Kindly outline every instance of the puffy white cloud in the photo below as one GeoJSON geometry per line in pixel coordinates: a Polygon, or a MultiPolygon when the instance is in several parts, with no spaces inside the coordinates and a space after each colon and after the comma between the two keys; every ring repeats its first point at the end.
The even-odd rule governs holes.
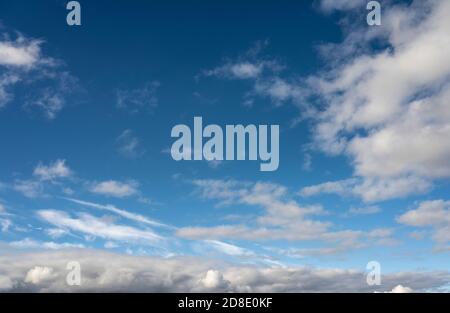
{"type": "Polygon", "coordinates": [[[44,55],[42,51],[42,47],[43,41],[19,35],[13,41],[7,33],[2,33],[0,41],[0,66],[2,70],[0,77],[0,108],[3,107],[17,96],[19,96],[24,108],[28,109],[37,108],[41,110],[48,119],[54,119],[57,115],[66,105],[66,99],[69,94],[73,94],[79,88],[77,79],[68,72],[63,69],[63,62],[51,58],[44,55]],[[21,82],[26,82],[30,91],[24,95],[20,94],[15,95],[10,89],[21,82]]]}
{"type": "Polygon", "coordinates": [[[33,171],[33,175],[44,181],[49,180],[53,180],[59,178],[66,178],[71,176],[72,172],[70,168],[66,165],[66,160],[59,159],[54,162],[47,165],[40,163],[38,165],[33,171]]]}
{"type": "Polygon", "coordinates": [[[299,193],[301,196],[308,197],[323,194],[336,194],[342,196],[354,196],[362,198],[365,202],[375,202],[395,198],[406,197],[412,193],[421,194],[430,190],[431,186],[429,181],[413,176],[386,179],[384,178],[355,178],[337,181],[328,182],[302,188],[299,193]]]}
{"type": "Polygon", "coordinates": [[[35,266],[34,268],[30,269],[27,273],[25,278],[25,282],[35,284],[39,284],[45,281],[49,280],[53,277],[54,273],[52,268],[48,267],[35,266]]]}
{"type": "Polygon", "coordinates": [[[0,281],[5,282],[0,285],[6,291],[47,292],[105,292],[109,291],[124,292],[375,292],[383,292],[390,291],[400,284],[405,285],[419,292],[432,288],[441,288],[449,282],[449,273],[444,271],[428,272],[408,272],[384,274],[382,285],[373,287],[367,285],[364,276],[364,271],[327,268],[322,269],[310,267],[285,267],[238,266],[203,258],[183,257],[162,258],[158,257],[138,257],[115,254],[97,250],[78,250],[76,251],[51,251],[18,254],[10,251],[0,255],[0,281]],[[81,264],[82,286],[68,286],[65,279],[67,274],[66,263],[75,260],[81,264]],[[28,272],[37,266],[51,268],[53,275],[44,275],[45,280],[39,279],[36,284],[23,284],[28,272]]]}
{"type": "Polygon", "coordinates": [[[449,248],[448,243],[450,243],[450,201],[438,200],[426,201],[420,203],[417,209],[410,210],[397,218],[398,222],[409,226],[418,227],[427,227],[433,229],[433,234],[432,238],[438,243],[438,249],[446,250],[449,248]]]}
{"type": "Polygon", "coordinates": [[[5,40],[0,42],[0,66],[17,67],[23,67],[27,68],[34,66],[38,62],[40,58],[41,50],[40,46],[42,42],[38,40],[29,40],[22,36],[19,36],[15,41],[5,40]]]}
{"type": "Polygon", "coordinates": [[[403,285],[399,285],[395,287],[394,287],[391,292],[392,293],[411,293],[414,291],[411,288],[402,286],[403,285]]]}
{"type": "Polygon", "coordinates": [[[57,228],[50,228],[52,229],[47,229],[46,232],[50,237],[55,238],[59,238],[68,234],[69,234],[69,232],[63,229],[57,228]]]}
{"type": "MultiPolygon", "coordinates": [[[[355,170],[355,175],[365,181],[356,193],[367,199],[382,200],[428,190],[433,179],[450,177],[450,145],[447,139],[450,135],[450,108],[447,103],[450,96],[450,42],[448,38],[450,3],[446,1],[415,1],[411,5],[386,3],[382,26],[370,29],[349,27],[347,37],[341,44],[326,48],[329,59],[327,70],[306,80],[312,95],[318,96],[324,109],[316,112],[317,125],[314,130],[315,144],[325,151],[334,154],[344,153],[350,157],[355,170]],[[372,43],[376,40],[383,43],[385,48],[373,49],[372,43]]],[[[331,9],[346,9],[350,1],[322,1],[322,5],[331,9]]]]}
{"type": "Polygon", "coordinates": [[[128,111],[133,114],[143,111],[151,111],[158,106],[158,99],[156,93],[160,85],[160,83],[156,81],[144,84],[144,86],[137,88],[128,90],[124,89],[120,89],[116,91],[116,105],[118,109],[123,109],[128,111]]]}
{"type": "Polygon", "coordinates": [[[102,195],[115,197],[122,198],[134,195],[138,193],[138,183],[134,181],[123,182],[112,180],[109,180],[101,182],[93,183],[89,190],[93,193],[100,194],[102,195]]]}
{"type": "Polygon", "coordinates": [[[268,41],[258,41],[247,51],[236,59],[234,60],[226,60],[224,64],[212,69],[203,71],[201,76],[211,77],[211,76],[220,78],[244,80],[258,80],[267,74],[271,74],[279,72],[284,67],[275,60],[268,58],[262,57],[261,53],[268,44],[268,41]]]}
{"type": "Polygon", "coordinates": [[[211,289],[216,289],[226,287],[227,283],[224,279],[222,274],[220,271],[216,270],[208,270],[204,278],[201,279],[201,282],[206,288],[211,289]]]}
{"type": "Polygon", "coordinates": [[[16,180],[13,185],[13,189],[21,193],[25,196],[29,198],[35,198],[43,195],[44,193],[44,188],[41,182],[32,180],[16,180]]]}
{"type": "Polygon", "coordinates": [[[204,76],[214,76],[232,79],[256,79],[262,74],[265,67],[269,65],[264,62],[254,63],[247,61],[238,62],[234,63],[230,62],[211,70],[204,71],[204,76]]]}
{"type": "Polygon", "coordinates": [[[137,222],[145,224],[152,226],[167,228],[173,228],[172,226],[156,221],[142,215],[124,210],[116,207],[112,205],[104,205],[96,203],[75,199],[69,198],[65,198],[72,202],[86,207],[90,207],[111,212],[128,219],[137,222]]]}

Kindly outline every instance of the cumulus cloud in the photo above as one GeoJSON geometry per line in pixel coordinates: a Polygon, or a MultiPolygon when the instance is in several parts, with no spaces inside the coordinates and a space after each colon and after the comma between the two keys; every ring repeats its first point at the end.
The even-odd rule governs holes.
{"type": "MultiPolygon", "coordinates": [[[[382,26],[370,29],[349,27],[346,39],[341,44],[324,47],[328,55],[327,70],[306,79],[311,95],[319,97],[323,109],[317,111],[315,117],[317,124],[314,130],[315,143],[324,151],[333,154],[347,154],[352,160],[356,176],[363,179],[361,196],[380,200],[426,191],[433,180],[450,176],[450,146],[447,139],[450,135],[450,113],[448,103],[450,95],[450,61],[448,57],[450,50],[448,38],[450,3],[446,1],[414,1],[409,5],[388,3],[384,13],[382,26]],[[384,44],[383,48],[373,49],[373,42],[378,40],[384,44]],[[383,195],[391,186],[398,191],[383,195]]],[[[350,1],[322,1],[322,6],[345,9],[350,1]]]]}
{"type": "Polygon", "coordinates": [[[321,269],[309,267],[286,267],[238,266],[203,258],[183,257],[162,258],[158,257],[136,257],[110,253],[97,250],[78,250],[76,251],[54,251],[27,253],[6,252],[0,255],[0,287],[5,291],[46,292],[186,292],[375,292],[388,292],[401,284],[417,291],[424,291],[445,286],[449,280],[449,272],[408,272],[387,274],[383,275],[382,286],[367,286],[364,271],[337,269],[321,269]],[[75,260],[81,264],[81,286],[67,286],[66,281],[67,270],[65,264],[75,260]],[[32,270],[32,275],[27,279],[29,271],[32,270]],[[31,277],[36,278],[33,283],[31,277]]]}
{"type": "Polygon", "coordinates": [[[44,193],[44,188],[41,182],[33,180],[17,180],[14,182],[13,189],[16,191],[21,193],[26,197],[31,198],[35,198],[43,195],[44,193]]]}
{"type": "Polygon", "coordinates": [[[34,268],[30,269],[27,273],[25,278],[25,282],[34,284],[38,284],[50,279],[51,279],[54,274],[52,268],[48,267],[35,266],[34,268]]]}
{"type": "MultiPolygon", "coordinates": [[[[365,1],[332,1],[324,0],[319,2],[321,9],[328,12],[339,10],[343,13],[344,40],[340,43],[322,44],[318,49],[324,59],[324,68],[315,74],[301,79],[286,75],[282,67],[266,72],[260,60],[274,60],[260,55],[264,44],[250,57],[245,56],[210,71],[208,75],[234,79],[243,78],[253,81],[253,88],[247,95],[248,103],[252,103],[255,96],[267,97],[277,104],[292,103],[300,109],[302,114],[298,121],[309,117],[313,122],[313,146],[327,154],[348,156],[354,169],[353,179],[329,186],[321,185],[320,189],[358,197],[371,202],[399,198],[429,192],[435,180],[450,177],[450,142],[450,107],[447,102],[450,97],[450,44],[448,40],[450,5],[448,1],[416,0],[409,4],[388,1],[384,3],[382,26],[368,28],[364,21],[359,28],[345,18],[355,13],[351,10],[361,6],[365,14],[365,1]],[[247,69],[240,75],[236,75],[240,68],[247,69]]],[[[315,190],[304,191],[311,194],[315,190]]]]}
{"type": "Polygon", "coordinates": [[[10,228],[13,224],[11,220],[9,219],[4,218],[0,218],[0,228],[1,232],[8,232],[10,228]]]}
{"type": "Polygon", "coordinates": [[[443,250],[449,249],[450,237],[450,201],[438,200],[431,201],[426,201],[419,204],[418,208],[410,210],[397,218],[397,221],[402,224],[414,227],[424,228],[429,228],[433,230],[432,239],[438,243],[438,249],[443,250]]]}
{"type": "Polygon", "coordinates": [[[112,180],[108,180],[106,181],[99,182],[91,184],[90,191],[93,193],[114,197],[121,198],[129,197],[138,193],[138,183],[134,181],[123,182],[112,180]]]}
{"type": "Polygon", "coordinates": [[[33,173],[33,178],[29,179],[16,179],[13,184],[12,188],[16,191],[22,193],[26,197],[31,198],[35,198],[45,196],[45,190],[50,184],[48,183],[54,183],[59,180],[69,178],[73,175],[73,171],[66,165],[66,161],[62,159],[57,159],[55,162],[51,162],[47,165],[40,163],[34,168],[33,173]]]}
{"type": "Polygon", "coordinates": [[[217,289],[226,287],[226,286],[228,282],[224,280],[223,276],[221,272],[217,270],[208,270],[204,278],[201,279],[201,283],[208,289],[217,289]]]}
{"type": "Polygon", "coordinates": [[[40,58],[41,50],[40,46],[42,42],[38,40],[29,40],[22,36],[20,36],[14,41],[8,40],[0,41],[0,66],[17,67],[31,67],[35,65],[40,58]]]}
{"type": "Polygon", "coordinates": [[[38,165],[33,171],[33,175],[44,181],[49,180],[53,180],[59,178],[67,178],[71,176],[72,172],[70,168],[66,165],[66,160],[59,159],[54,162],[47,165],[40,163],[38,165]]]}
{"type": "Polygon", "coordinates": [[[391,293],[411,293],[414,291],[411,288],[402,286],[403,285],[399,285],[395,287],[391,290],[391,293]]]}

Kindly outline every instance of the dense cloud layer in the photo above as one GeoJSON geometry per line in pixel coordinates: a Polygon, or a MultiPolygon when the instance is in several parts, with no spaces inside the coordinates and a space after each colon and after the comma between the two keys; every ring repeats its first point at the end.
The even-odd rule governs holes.
{"type": "Polygon", "coordinates": [[[382,286],[372,287],[367,285],[365,273],[355,270],[331,269],[322,269],[303,267],[288,268],[280,267],[265,267],[233,265],[215,261],[188,257],[167,258],[149,257],[138,257],[114,254],[96,250],[80,250],[18,253],[10,250],[0,256],[0,291],[51,292],[59,291],[64,292],[114,291],[121,292],[375,292],[388,292],[399,289],[422,291],[443,286],[450,281],[450,274],[446,272],[410,272],[382,275],[382,286]],[[81,286],[69,286],[66,282],[66,277],[69,272],[66,268],[68,262],[78,261],[81,266],[81,286]]]}

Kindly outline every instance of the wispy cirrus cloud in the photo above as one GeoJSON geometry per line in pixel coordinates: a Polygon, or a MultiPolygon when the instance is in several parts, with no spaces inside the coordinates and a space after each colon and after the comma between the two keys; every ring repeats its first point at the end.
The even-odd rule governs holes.
{"type": "Polygon", "coordinates": [[[116,92],[116,107],[127,111],[133,114],[140,112],[151,112],[157,107],[158,103],[158,99],[156,94],[160,84],[157,80],[152,82],[146,82],[143,86],[132,89],[118,89],[116,92]]]}
{"type": "Polygon", "coordinates": [[[425,201],[420,203],[416,209],[409,210],[397,218],[397,221],[402,224],[418,228],[427,228],[432,230],[432,238],[437,244],[436,250],[450,251],[450,201],[438,200],[434,200],[432,201],[425,201]]]}
{"type": "Polygon", "coordinates": [[[57,179],[60,178],[67,178],[71,176],[73,172],[66,164],[66,160],[59,159],[47,165],[42,164],[44,163],[39,163],[35,168],[32,174],[39,179],[44,181],[57,179]]]}
{"type": "Polygon", "coordinates": [[[116,207],[112,205],[104,205],[96,203],[70,198],[66,198],[67,200],[78,204],[86,207],[90,207],[111,212],[128,219],[137,222],[145,224],[152,226],[167,228],[172,228],[174,227],[151,219],[142,215],[121,209],[116,207]]]}
{"type": "MultiPolygon", "coordinates": [[[[450,62],[447,56],[450,51],[447,31],[450,25],[447,17],[450,12],[450,4],[445,1],[413,1],[410,5],[389,3],[384,4],[383,24],[370,30],[366,27],[346,29],[346,37],[341,44],[323,45],[327,69],[314,76],[308,77],[307,82],[312,97],[319,97],[322,108],[315,113],[314,141],[320,149],[331,154],[346,154],[352,161],[355,176],[361,178],[362,183],[353,190],[365,199],[382,200],[427,191],[433,180],[450,177],[449,163],[450,147],[445,139],[449,136],[450,122],[447,100],[450,94],[450,62]],[[372,43],[377,40],[384,43],[384,48],[370,49],[372,43]]],[[[347,9],[350,1],[321,1],[322,5],[331,9],[347,9]]]]}
{"type": "Polygon", "coordinates": [[[337,181],[332,181],[310,186],[303,187],[299,192],[299,195],[306,197],[319,196],[325,194],[334,194],[345,197],[356,197],[360,198],[366,202],[378,202],[390,199],[406,197],[412,193],[423,194],[430,190],[431,186],[430,182],[421,178],[413,176],[407,176],[409,177],[389,178],[353,178],[337,181]]]}
{"type": "Polygon", "coordinates": [[[66,164],[66,160],[62,159],[57,159],[56,161],[50,162],[46,165],[40,161],[33,170],[33,177],[28,179],[16,179],[12,184],[12,189],[23,194],[25,197],[32,198],[38,198],[46,195],[45,190],[50,185],[59,183],[72,177],[75,172],[66,164]]]}

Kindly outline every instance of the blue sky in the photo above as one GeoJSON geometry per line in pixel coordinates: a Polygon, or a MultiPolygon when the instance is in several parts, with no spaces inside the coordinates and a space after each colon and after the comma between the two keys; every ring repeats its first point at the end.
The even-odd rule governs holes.
{"type": "MultiPolygon", "coordinates": [[[[177,257],[192,257],[241,266],[273,269],[324,268],[364,272],[369,261],[379,261],[385,274],[410,273],[398,281],[389,276],[381,291],[402,284],[421,291],[445,286],[448,282],[450,211],[449,186],[450,75],[448,25],[449,4],[444,1],[382,1],[383,25],[371,27],[366,24],[366,1],[323,1],[194,2],[172,1],[81,1],[82,26],[67,26],[65,1],[0,1],[0,224],[2,249],[13,255],[20,253],[103,253],[160,258],[161,264],[177,257]],[[280,167],[274,172],[259,172],[259,161],[173,161],[170,154],[172,127],[178,124],[193,125],[193,118],[201,115],[205,124],[280,124],[280,167]],[[415,286],[414,277],[424,271],[429,272],[427,283],[415,286]]],[[[18,288],[17,276],[0,269],[11,288],[18,288]]],[[[231,289],[233,274],[223,268],[220,277],[231,289]]],[[[353,290],[367,290],[362,277],[353,290]]]]}

